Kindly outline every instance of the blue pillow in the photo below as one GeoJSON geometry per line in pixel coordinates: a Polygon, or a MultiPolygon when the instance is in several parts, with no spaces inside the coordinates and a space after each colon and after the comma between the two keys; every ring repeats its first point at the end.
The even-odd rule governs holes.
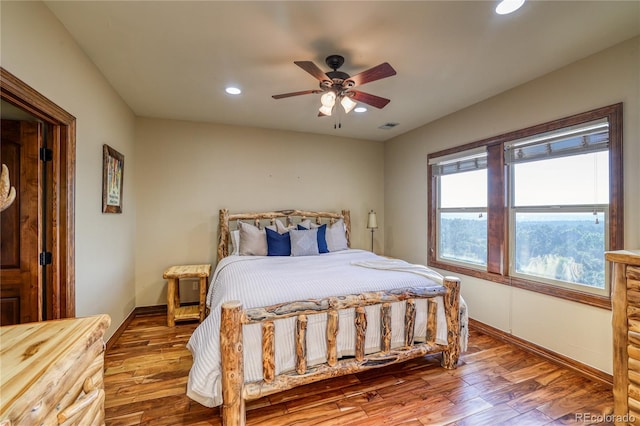
{"type": "Polygon", "coordinates": [[[291,243],[290,236],[288,232],[281,234],[266,227],[266,233],[268,253],[266,254],[269,256],[291,256],[291,243]]]}
{"type": "MultiPolygon", "coordinates": [[[[318,230],[317,237],[318,249],[319,253],[329,253],[329,252],[326,240],[326,229],[327,227],[325,223],[317,228],[318,230]]],[[[297,230],[307,230],[309,229],[299,224],[297,226],[297,230]]]]}

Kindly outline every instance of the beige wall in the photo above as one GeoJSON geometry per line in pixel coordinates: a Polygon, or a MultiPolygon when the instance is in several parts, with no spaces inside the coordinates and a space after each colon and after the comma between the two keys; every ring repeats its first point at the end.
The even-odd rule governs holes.
{"type": "MultiPolygon", "coordinates": [[[[640,110],[640,38],[635,38],[485,101],[450,115],[385,143],[385,253],[417,262],[425,262],[427,255],[426,221],[427,213],[427,189],[426,158],[429,153],[619,102],[624,102],[625,248],[640,248],[640,110]]],[[[471,317],[505,331],[609,373],[612,369],[612,354],[611,311],[604,310],[490,282],[463,276],[462,292],[469,305],[471,317]]]]}
{"type": "Polygon", "coordinates": [[[76,267],[76,313],[78,317],[107,312],[112,318],[112,325],[107,334],[108,338],[135,307],[134,276],[135,203],[134,186],[135,165],[133,152],[135,119],[133,114],[46,6],[39,2],[3,2],[1,9],[1,66],[50,99],[77,119],[76,176],[76,237],[75,241],[76,267]],[[104,142],[125,155],[123,214],[101,214],[102,162],[102,146],[104,142]]]}
{"type": "MultiPolygon", "coordinates": [[[[338,211],[350,208],[352,221],[352,248],[370,248],[371,233],[366,229],[366,215],[370,208],[379,212],[379,221],[383,222],[383,151],[383,143],[299,133],[190,122],[140,118],[136,121],[136,201],[137,205],[136,236],[136,306],[166,304],[166,287],[161,271],[174,264],[216,263],[218,209],[227,208],[232,212],[266,211],[296,208],[310,210],[338,211]]],[[[375,232],[375,250],[381,252],[383,232],[375,232]]],[[[182,286],[184,292],[192,292],[192,282],[182,286]]]]}

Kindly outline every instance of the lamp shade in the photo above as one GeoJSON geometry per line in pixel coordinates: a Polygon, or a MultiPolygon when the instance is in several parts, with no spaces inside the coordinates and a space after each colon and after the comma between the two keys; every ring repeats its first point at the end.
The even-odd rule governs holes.
{"type": "Polygon", "coordinates": [[[341,100],[341,104],[347,114],[357,105],[357,103],[353,101],[350,97],[346,96],[343,96],[341,100]]]}
{"type": "Polygon", "coordinates": [[[321,102],[322,106],[319,109],[320,113],[327,116],[331,116],[333,108],[335,104],[336,99],[336,95],[333,91],[329,91],[321,96],[321,102]]]}
{"type": "Polygon", "coordinates": [[[372,210],[371,210],[368,215],[367,228],[370,229],[375,229],[379,226],[377,224],[377,220],[376,213],[372,210]]]}
{"type": "Polygon", "coordinates": [[[319,108],[320,113],[327,116],[331,116],[332,114],[333,107],[324,106],[324,105],[319,108]]]}
{"type": "Polygon", "coordinates": [[[335,104],[336,99],[336,95],[333,91],[329,91],[327,92],[321,96],[321,103],[323,106],[332,108],[335,104]]]}

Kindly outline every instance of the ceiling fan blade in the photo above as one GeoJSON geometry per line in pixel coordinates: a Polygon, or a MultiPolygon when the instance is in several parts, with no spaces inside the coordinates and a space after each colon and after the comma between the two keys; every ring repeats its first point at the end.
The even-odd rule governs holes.
{"type": "Polygon", "coordinates": [[[352,93],[352,99],[372,106],[381,109],[385,107],[391,100],[374,95],[359,91],[355,90],[350,90],[349,93],[352,93]]]}
{"type": "Polygon", "coordinates": [[[294,92],[276,95],[272,95],[272,98],[277,99],[285,98],[290,97],[301,95],[310,94],[315,94],[323,92],[321,91],[323,90],[314,89],[313,90],[309,90],[294,92]]]}
{"type": "Polygon", "coordinates": [[[390,64],[385,62],[377,66],[362,72],[353,76],[346,80],[348,82],[353,82],[353,86],[363,85],[363,84],[381,79],[395,75],[396,75],[396,72],[390,64]]]}
{"type": "Polygon", "coordinates": [[[320,81],[330,80],[324,72],[311,61],[294,61],[294,63],[320,81]]]}

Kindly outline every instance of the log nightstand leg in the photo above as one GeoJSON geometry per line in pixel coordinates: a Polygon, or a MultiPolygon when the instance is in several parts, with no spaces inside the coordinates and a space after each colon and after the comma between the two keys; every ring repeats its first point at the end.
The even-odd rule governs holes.
{"type": "Polygon", "coordinates": [[[176,296],[176,285],[178,284],[176,279],[172,278],[168,279],[167,300],[167,326],[171,327],[175,326],[175,312],[176,304],[175,306],[176,296]]]}
{"type": "Polygon", "coordinates": [[[180,297],[180,278],[175,278],[175,283],[174,302],[174,308],[179,308],[181,301],[180,303],[181,298],[180,297]]]}

